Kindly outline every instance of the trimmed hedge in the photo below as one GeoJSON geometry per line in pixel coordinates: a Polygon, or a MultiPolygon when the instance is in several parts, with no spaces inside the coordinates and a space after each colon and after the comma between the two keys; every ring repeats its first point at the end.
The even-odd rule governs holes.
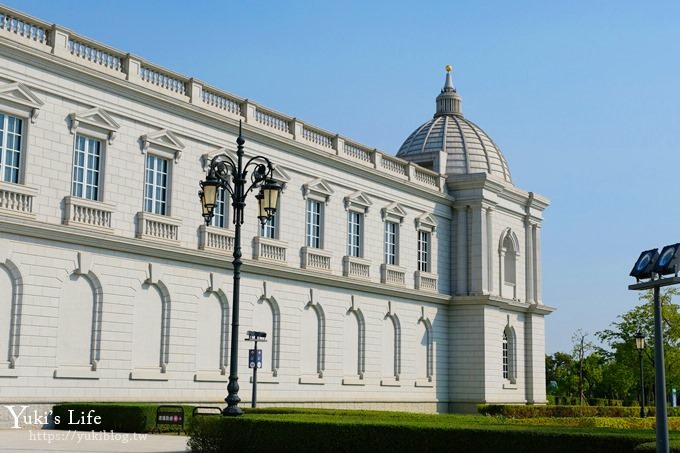
{"type": "MultiPolygon", "coordinates": [[[[634,450],[635,453],[642,452],[651,452],[656,453],[656,442],[647,442],[637,446],[634,450]]],[[[669,441],[669,449],[670,453],[680,453],[680,441],[669,441]]]]}
{"type": "MultiPolygon", "coordinates": [[[[549,417],[638,417],[640,413],[640,407],[609,406],[559,406],[547,405],[543,406],[533,405],[490,405],[477,405],[478,412],[484,415],[500,416],[518,418],[549,417]]],[[[676,417],[680,416],[680,407],[671,407],[667,409],[668,417],[676,417]]],[[[652,417],[656,416],[655,407],[645,407],[646,416],[652,417]]]]}
{"type": "MultiPolygon", "coordinates": [[[[581,401],[591,406],[628,406],[628,404],[624,404],[623,400],[610,399],[602,398],[589,398],[581,401]]],[[[579,398],[574,396],[556,396],[552,397],[554,401],[550,403],[550,398],[548,398],[550,404],[572,406],[580,405],[579,398]]]]}
{"type": "MultiPolygon", "coordinates": [[[[55,423],[55,428],[60,430],[99,431],[106,431],[140,433],[152,432],[156,425],[156,409],[165,404],[133,403],[66,403],[53,406],[53,418],[59,417],[59,423],[55,423]],[[100,417],[100,423],[83,424],[79,423],[73,425],[70,421],[79,422],[82,414],[86,417],[93,410],[92,415],[100,417]]],[[[193,406],[182,405],[184,413],[184,428],[188,433],[192,419],[193,406]]],[[[178,425],[160,425],[160,432],[177,432],[178,425]]]]}
{"type": "Polygon", "coordinates": [[[652,433],[635,433],[583,430],[491,425],[472,427],[453,426],[449,427],[437,426],[433,427],[408,425],[408,422],[380,423],[378,419],[367,417],[365,422],[344,422],[341,415],[334,421],[314,421],[313,416],[295,418],[285,417],[278,420],[271,418],[258,418],[247,415],[239,418],[223,417],[202,417],[194,421],[194,429],[188,444],[192,452],[214,453],[229,452],[282,452],[317,453],[321,451],[336,452],[374,452],[378,451],[463,452],[505,453],[512,451],[527,453],[550,453],[632,452],[637,445],[654,439],[652,433]]]}

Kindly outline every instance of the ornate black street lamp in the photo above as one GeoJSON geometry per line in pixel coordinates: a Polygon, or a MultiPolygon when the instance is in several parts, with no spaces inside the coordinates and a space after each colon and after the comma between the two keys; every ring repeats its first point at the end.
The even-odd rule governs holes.
{"type": "Polygon", "coordinates": [[[239,135],[236,141],[237,145],[236,162],[229,156],[223,153],[212,158],[205,182],[201,180],[199,195],[206,225],[209,225],[214,214],[219,189],[226,190],[229,194],[232,201],[233,213],[233,222],[235,229],[233,259],[233,279],[232,324],[230,352],[230,370],[228,386],[228,395],[225,399],[227,405],[222,415],[241,415],[242,411],[238,406],[240,399],[238,395],[238,344],[240,281],[241,255],[241,226],[243,222],[246,195],[257,188],[261,189],[255,197],[259,205],[258,218],[263,225],[275,214],[281,185],[272,179],[273,167],[268,158],[261,156],[252,157],[243,165],[244,154],[243,147],[245,141],[242,137],[241,125],[239,122],[239,135]]]}
{"type": "Polygon", "coordinates": [[[642,354],[645,347],[645,337],[639,329],[635,336],[635,345],[639,355],[640,375],[641,397],[640,417],[643,418],[645,417],[645,402],[643,368],[643,359],[642,354]]]}

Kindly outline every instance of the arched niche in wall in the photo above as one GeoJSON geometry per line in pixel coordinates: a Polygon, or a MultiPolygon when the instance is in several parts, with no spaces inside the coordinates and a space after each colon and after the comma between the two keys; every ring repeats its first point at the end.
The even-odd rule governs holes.
{"type": "Polygon", "coordinates": [[[90,254],[82,252],[77,255],[77,265],[75,270],[67,276],[63,283],[58,306],[56,361],[57,368],[54,373],[54,378],[77,379],[98,379],[98,364],[100,359],[103,301],[103,291],[101,283],[96,275],[92,270],[92,258],[90,254]]]}
{"type": "Polygon", "coordinates": [[[227,296],[223,290],[221,275],[211,273],[209,286],[206,290],[198,299],[196,327],[196,370],[195,381],[226,382],[229,365],[229,351],[228,347],[229,335],[229,309],[227,296]]]}
{"type": "Polygon", "coordinates": [[[342,381],[343,385],[365,385],[364,377],[365,371],[365,352],[366,348],[365,339],[365,321],[363,313],[359,307],[355,296],[351,296],[351,304],[345,313],[344,319],[343,360],[343,375],[345,376],[342,381]]]}
{"type": "Polygon", "coordinates": [[[22,306],[21,302],[23,291],[23,281],[19,270],[11,260],[2,256],[9,254],[6,248],[0,251],[0,372],[0,377],[17,377],[16,369],[17,361],[19,357],[20,347],[21,316],[22,306]]]}
{"type": "Polygon", "coordinates": [[[300,384],[324,384],[323,380],[325,368],[325,342],[326,320],[324,311],[317,299],[318,298],[317,291],[310,289],[310,298],[303,308],[301,315],[300,338],[300,368],[301,376],[299,380],[300,384]]]}
{"type": "Polygon", "coordinates": [[[169,351],[171,302],[168,288],[163,282],[162,268],[157,265],[149,264],[147,277],[136,294],[133,311],[132,366],[130,380],[168,380],[167,370],[169,359],[169,351]]]}
{"type": "Polygon", "coordinates": [[[401,364],[401,327],[399,317],[392,311],[392,302],[388,302],[388,312],[383,316],[382,327],[382,373],[381,386],[400,386],[401,364]]]}

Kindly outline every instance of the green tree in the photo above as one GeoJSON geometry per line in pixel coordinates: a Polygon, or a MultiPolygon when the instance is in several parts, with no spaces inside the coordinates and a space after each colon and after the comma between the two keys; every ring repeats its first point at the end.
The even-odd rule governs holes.
{"type": "MultiPolygon", "coordinates": [[[[609,350],[601,350],[608,364],[604,371],[605,386],[610,395],[622,396],[626,399],[638,400],[639,394],[639,358],[635,343],[635,336],[638,331],[642,332],[646,339],[646,347],[642,354],[645,365],[645,386],[648,397],[653,395],[654,357],[654,313],[653,292],[640,293],[641,304],[618,317],[618,321],[612,323],[610,328],[597,333],[600,340],[608,346],[609,350]]],[[[680,382],[680,306],[672,302],[673,296],[680,295],[680,291],[674,287],[661,291],[660,298],[662,309],[662,321],[667,382],[672,385],[680,382]]]]}
{"type": "Polygon", "coordinates": [[[575,394],[577,390],[577,383],[574,374],[573,358],[570,354],[562,352],[555,352],[554,354],[546,356],[546,379],[547,383],[554,382],[557,384],[557,388],[550,393],[557,396],[571,396],[575,394]]]}

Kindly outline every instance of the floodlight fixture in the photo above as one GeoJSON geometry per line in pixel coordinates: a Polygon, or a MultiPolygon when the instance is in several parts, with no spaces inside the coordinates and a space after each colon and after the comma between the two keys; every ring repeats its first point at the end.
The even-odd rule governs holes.
{"type": "Polygon", "coordinates": [[[658,249],[655,248],[642,252],[639,257],[629,275],[639,280],[644,279],[651,278],[655,263],[656,263],[659,256],[658,249]]]}
{"type": "Polygon", "coordinates": [[[247,341],[266,341],[267,332],[255,331],[247,331],[248,338],[244,339],[247,341]]]}
{"type": "Polygon", "coordinates": [[[680,242],[675,244],[664,246],[653,268],[653,272],[660,275],[677,274],[680,269],[680,242]]]}

